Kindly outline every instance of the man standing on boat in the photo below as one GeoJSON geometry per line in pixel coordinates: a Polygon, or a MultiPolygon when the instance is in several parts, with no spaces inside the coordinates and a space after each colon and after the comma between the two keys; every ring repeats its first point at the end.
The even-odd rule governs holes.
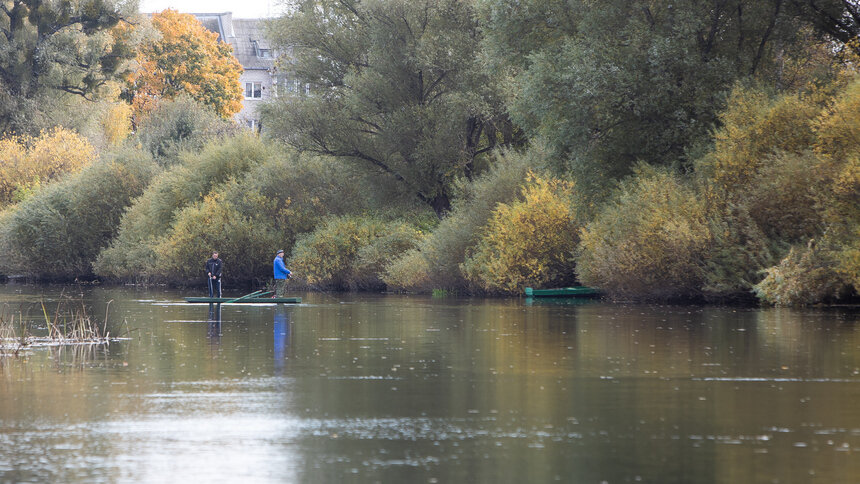
{"type": "Polygon", "coordinates": [[[205,268],[207,276],[209,291],[209,297],[222,297],[221,286],[221,280],[223,264],[222,260],[218,257],[219,255],[217,251],[213,251],[212,256],[206,263],[205,268]]]}
{"type": "Polygon", "coordinates": [[[291,271],[287,269],[283,260],[284,254],[284,250],[278,250],[275,258],[273,262],[273,268],[275,283],[275,297],[284,297],[286,289],[286,280],[291,277],[291,271]]]}

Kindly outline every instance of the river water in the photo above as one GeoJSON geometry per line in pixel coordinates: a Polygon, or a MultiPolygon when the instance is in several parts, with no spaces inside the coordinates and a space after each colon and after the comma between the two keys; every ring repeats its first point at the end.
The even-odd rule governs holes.
{"type": "Polygon", "coordinates": [[[81,346],[36,348],[0,359],[0,482],[232,482],[531,483],[546,482],[621,483],[860,482],[860,313],[847,307],[809,310],[627,305],[600,302],[534,303],[519,299],[468,299],[386,295],[302,294],[302,305],[224,305],[219,313],[205,305],[185,305],[178,290],[10,285],[0,287],[5,312],[31,318],[38,327],[42,300],[50,311],[62,294],[84,301],[101,320],[108,304],[109,329],[128,338],[99,348],[81,346]]]}

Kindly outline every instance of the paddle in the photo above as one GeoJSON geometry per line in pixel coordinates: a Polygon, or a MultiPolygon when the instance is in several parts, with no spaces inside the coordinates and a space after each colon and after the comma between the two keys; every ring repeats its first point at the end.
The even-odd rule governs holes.
{"type": "Polygon", "coordinates": [[[264,292],[263,290],[259,290],[249,294],[230,300],[224,302],[225,304],[227,303],[231,303],[244,299],[252,297],[257,296],[264,292]]]}

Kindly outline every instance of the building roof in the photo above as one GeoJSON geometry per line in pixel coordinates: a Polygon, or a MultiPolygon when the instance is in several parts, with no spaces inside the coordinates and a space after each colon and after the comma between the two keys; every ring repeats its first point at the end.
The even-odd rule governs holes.
{"type": "Polygon", "coordinates": [[[219,35],[219,40],[229,43],[233,48],[233,54],[245,70],[271,70],[274,66],[274,53],[263,34],[263,19],[233,19],[231,12],[222,13],[197,13],[193,15],[200,20],[204,27],[219,35]]]}

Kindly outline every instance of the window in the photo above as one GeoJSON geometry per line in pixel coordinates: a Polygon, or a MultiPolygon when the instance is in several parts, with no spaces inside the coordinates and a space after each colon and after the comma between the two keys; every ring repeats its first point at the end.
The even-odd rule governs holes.
{"type": "Polygon", "coordinates": [[[269,58],[271,57],[271,53],[270,49],[259,49],[258,56],[258,57],[263,58],[269,58]]]}
{"type": "Polygon", "coordinates": [[[303,83],[297,79],[285,79],[283,83],[282,92],[290,93],[295,94],[310,94],[311,88],[311,83],[303,83]]]}
{"type": "Polygon", "coordinates": [[[262,82],[245,82],[245,99],[262,99],[262,82]]]}

